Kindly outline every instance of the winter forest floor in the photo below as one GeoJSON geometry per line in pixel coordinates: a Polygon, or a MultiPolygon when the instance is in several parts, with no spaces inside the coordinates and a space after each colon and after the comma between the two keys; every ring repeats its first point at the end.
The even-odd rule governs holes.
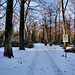
{"type": "Polygon", "coordinates": [[[67,53],[67,58],[66,60],[64,56],[65,54],[63,48],[58,45],[54,46],[56,45],[52,45],[51,48],[49,45],[45,46],[44,44],[38,43],[37,44],[33,44],[35,45],[34,48],[29,49],[29,48],[24,49],[26,50],[17,50],[20,48],[16,47],[13,47],[13,50],[14,58],[9,59],[9,58],[3,56],[3,53],[4,49],[2,46],[0,49],[0,75],[75,75],[75,54],[73,53],[67,53]]]}

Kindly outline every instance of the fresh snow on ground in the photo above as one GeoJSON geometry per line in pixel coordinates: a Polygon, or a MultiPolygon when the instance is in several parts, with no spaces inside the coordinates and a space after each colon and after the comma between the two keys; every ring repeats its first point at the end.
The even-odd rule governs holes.
{"type": "Polygon", "coordinates": [[[51,48],[49,45],[45,46],[44,44],[38,43],[37,44],[33,44],[35,45],[34,48],[28,49],[30,48],[25,48],[25,50],[17,50],[20,48],[16,47],[13,47],[13,50],[14,58],[10,58],[12,59],[3,56],[4,49],[2,46],[0,49],[0,75],[75,75],[75,54],[73,53],[67,53],[67,58],[66,60],[64,56],[65,54],[63,48],[58,45],[54,46],[56,45],[52,45],[51,48]]]}

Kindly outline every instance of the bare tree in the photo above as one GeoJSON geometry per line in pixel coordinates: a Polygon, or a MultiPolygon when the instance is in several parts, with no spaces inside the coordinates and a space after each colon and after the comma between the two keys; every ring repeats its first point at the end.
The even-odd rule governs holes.
{"type": "Polygon", "coordinates": [[[72,8],[70,7],[71,12],[74,14],[74,22],[73,26],[74,30],[74,43],[75,41],[75,0],[70,0],[72,5],[74,6],[72,8]]]}
{"type": "MultiPolygon", "coordinates": [[[[63,23],[63,34],[65,34],[65,12],[68,2],[68,0],[67,1],[65,7],[64,6],[63,0],[62,1],[62,11],[63,23]]],[[[66,42],[64,42],[64,49],[66,49],[66,42]]]]}
{"type": "Polygon", "coordinates": [[[4,56],[8,56],[10,59],[12,55],[13,57],[12,46],[12,37],[13,29],[12,20],[13,8],[13,0],[7,0],[7,4],[6,17],[6,21],[5,34],[5,43],[4,52],[4,56]]]}
{"type": "Polygon", "coordinates": [[[55,45],[57,41],[57,9],[56,11],[55,22],[55,45]]]}
{"type": "Polygon", "coordinates": [[[22,50],[26,49],[24,47],[24,0],[20,0],[20,28],[19,33],[20,37],[19,35],[20,39],[20,45],[19,49],[22,50]]]}

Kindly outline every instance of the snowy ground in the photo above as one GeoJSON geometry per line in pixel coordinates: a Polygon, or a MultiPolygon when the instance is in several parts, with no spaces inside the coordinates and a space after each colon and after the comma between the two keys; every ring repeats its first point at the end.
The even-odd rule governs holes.
{"type": "Polygon", "coordinates": [[[71,53],[67,53],[67,59],[64,59],[66,58],[62,56],[65,55],[64,51],[61,46],[60,48],[57,44],[56,46],[54,45],[50,47],[49,45],[45,46],[43,45],[45,44],[37,43],[39,44],[35,44],[35,47],[30,49],[28,48],[25,49],[27,50],[18,50],[18,48],[15,48],[13,47],[14,58],[9,59],[9,58],[3,56],[3,52],[4,50],[3,46],[1,49],[0,47],[0,75],[75,75],[75,54],[71,53]]]}

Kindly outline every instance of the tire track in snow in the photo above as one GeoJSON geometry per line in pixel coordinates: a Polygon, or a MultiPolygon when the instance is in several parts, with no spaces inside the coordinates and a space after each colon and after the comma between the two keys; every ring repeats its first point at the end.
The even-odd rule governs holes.
{"type": "MultiPolygon", "coordinates": [[[[47,75],[45,69],[43,65],[42,67],[42,65],[39,61],[38,63],[42,70],[44,74],[45,75],[47,75]]],[[[40,73],[40,75],[41,75],[41,74],[40,73]]]]}
{"type": "Polygon", "coordinates": [[[36,51],[35,52],[32,62],[28,71],[26,75],[34,75],[35,73],[36,65],[38,60],[37,56],[38,58],[37,54],[39,53],[36,51]]]}
{"type": "Polygon", "coordinates": [[[54,70],[55,75],[65,75],[63,73],[54,61],[51,57],[47,51],[44,51],[49,59],[50,61],[50,65],[51,63],[52,67],[54,70]]]}
{"type": "MultiPolygon", "coordinates": [[[[40,48],[40,44],[37,48],[36,46],[36,51],[33,52],[35,52],[34,55],[32,62],[28,71],[26,75],[35,75],[35,71],[37,68],[36,67],[38,63],[39,65],[39,66],[43,68],[44,75],[47,75],[44,68],[43,67],[38,60],[40,59],[39,54],[40,56],[40,52],[38,51],[40,48]]],[[[41,74],[40,73],[40,75],[41,75],[41,74]]]]}

